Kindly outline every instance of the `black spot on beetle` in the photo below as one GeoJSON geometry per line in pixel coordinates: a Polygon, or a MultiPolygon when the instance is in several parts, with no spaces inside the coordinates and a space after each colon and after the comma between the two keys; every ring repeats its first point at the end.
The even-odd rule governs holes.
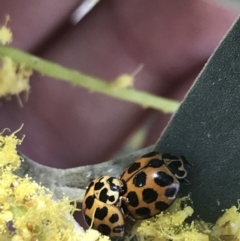
{"type": "Polygon", "coordinates": [[[169,206],[170,205],[162,201],[159,201],[155,203],[155,208],[160,211],[162,211],[166,210],[169,206]]]}
{"type": "Polygon", "coordinates": [[[87,195],[87,194],[92,186],[94,185],[94,182],[91,182],[87,188],[86,191],[85,195],[87,195]]]}
{"type": "Polygon", "coordinates": [[[178,160],[174,160],[176,161],[173,161],[169,163],[168,164],[167,166],[171,172],[175,175],[180,176],[178,177],[182,177],[186,175],[186,171],[184,170],[180,170],[180,168],[185,168],[183,167],[182,166],[182,162],[178,160]]]}
{"type": "Polygon", "coordinates": [[[137,195],[134,191],[130,191],[127,196],[129,203],[127,203],[133,207],[137,207],[139,204],[138,196],[137,195]]]}
{"type": "Polygon", "coordinates": [[[143,218],[147,218],[151,217],[151,210],[149,208],[145,207],[141,207],[141,208],[136,209],[135,213],[139,216],[143,218]]]}
{"type": "Polygon", "coordinates": [[[120,192],[121,188],[119,185],[114,184],[114,180],[117,178],[112,177],[111,176],[108,180],[109,185],[111,190],[113,191],[117,191],[120,192]]]}
{"type": "Polygon", "coordinates": [[[123,180],[121,180],[123,185],[121,188],[121,192],[120,190],[121,195],[122,195],[127,192],[128,189],[125,181],[123,180]]]}
{"type": "Polygon", "coordinates": [[[99,181],[95,184],[94,189],[95,191],[100,190],[105,184],[99,181]]]}
{"type": "Polygon", "coordinates": [[[130,174],[137,170],[138,170],[141,165],[139,162],[136,162],[132,164],[128,169],[127,173],[130,174]]]}
{"type": "Polygon", "coordinates": [[[114,227],[113,230],[114,233],[120,233],[124,231],[125,231],[125,225],[121,225],[114,227]]]}
{"type": "Polygon", "coordinates": [[[158,194],[154,189],[150,188],[146,188],[148,189],[144,189],[142,193],[143,201],[147,203],[151,203],[156,201],[158,197],[158,194]]]}
{"type": "Polygon", "coordinates": [[[184,168],[187,172],[191,170],[193,166],[185,157],[186,156],[182,156],[181,154],[180,158],[181,158],[183,162],[184,168]]]}
{"type": "Polygon", "coordinates": [[[176,156],[172,155],[168,153],[163,153],[162,156],[163,159],[178,160],[179,158],[176,156]]]}
{"type": "Polygon", "coordinates": [[[107,196],[108,189],[107,188],[103,188],[105,189],[101,190],[99,197],[99,200],[105,203],[106,203],[106,202],[108,199],[108,194],[107,196]]]}
{"type": "Polygon", "coordinates": [[[164,195],[167,197],[172,198],[176,196],[177,190],[177,189],[173,187],[171,188],[167,188],[165,191],[164,195]]]}
{"type": "Polygon", "coordinates": [[[112,215],[109,219],[110,222],[113,223],[117,222],[119,219],[119,218],[118,214],[112,214],[112,215]]]}
{"type": "Polygon", "coordinates": [[[94,217],[100,220],[102,220],[107,216],[108,212],[108,211],[107,207],[102,207],[104,208],[97,208],[94,216],[96,216],[94,217]]]}
{"type": "Polygon", "coordinates": [[[136,187],[142,187],[146,185],[147,175],[145,172],[142,171],[140,172],[136,175],[135,176],[133,179],[133,183],[135,186],[136,187]]]}
{"type": "Polygon", "coordinates": [[[154,167],[155,168],[160,167],[165,164],[164,161],[156,158],[155,159],[151,159],[147,165],[147,166],[154,167]]]}
{"type": "Polygon", "coordinates": [[[153,152],[148,153],[142,156],[142,158],[146,158],[155,156],[156,155],[160,153],[156,152],[153,151],[153,152]]]}
{"type": "Polygon", "coordinates": [[[112,196],[109,196],[108,200],[111,202],[115,202],[116,200],[115,201],[115,196],[111,195],[112,196]]]}
{"type": "Polygon", "coordinates": [[[94,203],[95,196],[94,198],[93,194],[92,196],[88,196],[85,201],[85,204],[87,209],[91,209],[94,203]]]}
{"type": "Polygon", "coordinates": [[[158,171],[154,177],[154,180],[156,184],[162,187],[164,187],[172,184],[174,180],[173,177],[165,173],[166,172],[159,171],[159,173],[158,171]]]}
{"type": "Polygon", "coordinates": [[[115,200],[115,198],[112,194],[111,196],[107,195],[108,191],[108,189],[107,188],[103,188],[105,189],[101,190],[99,197],[99,200],[105,203],[109,200],[110,202],[114,202],[115,200]]]}
{"type": "Polygon", "coordinates": [[[108,225],[104,224],[100,224],[97,229],[98,229],[98,231],[104,235],[109,236],[111,232],[111,229],[108,225]]]}
{"type": "Polygon", "coordinates": [[[87,226],[90,226],[92,222],[92,220],[88,215],[84,215],[86,223],[89,225],[87,226]]]}

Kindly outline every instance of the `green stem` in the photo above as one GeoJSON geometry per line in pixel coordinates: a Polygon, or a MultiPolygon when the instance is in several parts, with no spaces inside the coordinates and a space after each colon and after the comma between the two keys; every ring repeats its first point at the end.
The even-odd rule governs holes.
{"type": "Polygon", "coordinates": [[[98,78],[86,75],[75,70],[70,69],[54,63],[13,48],[0,45],[0,57],[6,56],[10,57],[14,62],[19,63],[23,63],[35,70],[40,72],[41,74],[72,83],[73,84],[81,86],[88,89],[89,91],[102,93],[113,97],[138,104],[146,108],[150,107],[155,109],[160,110],[166,113],[170,113],[175,112],[179,105],[179,102],[172,100],[164,98],[131,88],[113,88],[110,83],[102,80],[98,78]]]}

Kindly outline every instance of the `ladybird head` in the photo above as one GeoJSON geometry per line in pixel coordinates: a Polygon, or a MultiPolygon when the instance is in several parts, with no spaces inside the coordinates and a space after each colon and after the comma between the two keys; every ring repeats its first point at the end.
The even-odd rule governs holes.
{"type": "Polygon", "coordinates": [[[192,165],[189,161],[188,162],[184,156],[181,156],[179,157],[168,154],[163,154],[162,156],[164,161],[166,165],[173,174],[179,179],[185,179],[189,171],[192,167],[192,165]]]}
{"type": "Polygon", "coordinates": [[[120,179],[113,177],[107,176],[103,176],[99,178],[98,179],[94,186],[94,194],[97,199],[107,204],[111,204],[111,205],[115,204],[119,201],[120,193],[122,192],[123,188],[123,183],[120,179]]]}

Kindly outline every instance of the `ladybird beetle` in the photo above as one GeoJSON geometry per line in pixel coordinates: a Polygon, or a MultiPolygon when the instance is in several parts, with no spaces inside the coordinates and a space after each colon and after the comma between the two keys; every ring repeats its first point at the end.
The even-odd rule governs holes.
{"type": "Polygon", "coordinates": [[[157,152],[151,152],[139,158],[129,165],[119,178],[104,176],[97,178],[91,182],[86,191],[82,207],[84,217],[88,225],[105,235],[112,237],[123,237],[126,232],[126,227],[125,223],[126,219],[136,220],[149,218],[156,215],[165,210],[173,203],[177,196],[180,187],[180,183],[190,183],[185,179],[192,165],[182,156],[178,157],[168,154],[161,154],[157,152]]]}

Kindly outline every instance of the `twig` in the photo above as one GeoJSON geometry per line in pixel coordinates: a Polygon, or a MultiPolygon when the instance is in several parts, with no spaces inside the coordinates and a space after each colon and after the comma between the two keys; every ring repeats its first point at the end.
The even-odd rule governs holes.
{"type": "Polygon", "coordinates": [[[112,88],[110,83],[101,79],[84,74],[72,69],[66,68],[60,65],[40,58],[24,52],[17,49],[0,45],[0,57],[9,56],[14,62],[19,63],[23,63],[35,70],[40,72],[41,74],[72,83],[73,84],[81,86],[88,89],[89,91],[102,93],[110,96],[116,98],[135,103],[140,105],[146,108],[153,108],[162,111],[166,113],[170,113],[175,112],[179,105],[179,102],[172,100],[164,98],[131,88],[112,88]]]}

